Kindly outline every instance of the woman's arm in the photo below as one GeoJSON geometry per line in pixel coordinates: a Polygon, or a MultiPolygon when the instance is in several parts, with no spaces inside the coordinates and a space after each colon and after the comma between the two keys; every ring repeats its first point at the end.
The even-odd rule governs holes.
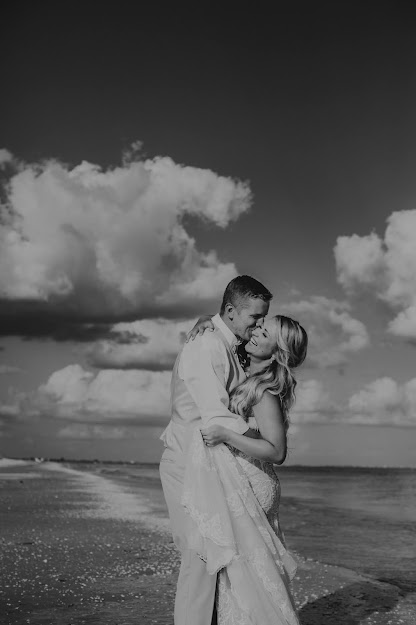
{"type": "Polygon", "coordinates": [[[282,464],[286,458],[287,448],[286,432],[284,425],[284,420],[279,398],[266,391],[261,400],[254,408],[254,412],[262,438],[257,440],[248,436],[237,434],[221,426],[214,426],[207,428],[202,428],[201,432],[204,438],[204,442],[210,446],[214,446],[223,442],[228,444],[236,448],[250,456],[276,464],[282,464]]]}
{"type": "Polygon", "coordinates": [[[211,320],[213,315],[202,315],[198,320],[191,330],[186,334],[185,342],[187,342],[194,339],[198,334],[202,335],[206,329],[213,331],[215,327],[211,320]]]}

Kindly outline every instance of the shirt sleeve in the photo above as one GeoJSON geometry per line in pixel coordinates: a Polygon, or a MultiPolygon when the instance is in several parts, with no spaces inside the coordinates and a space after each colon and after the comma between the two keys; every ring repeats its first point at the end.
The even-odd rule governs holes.
{"type": "Polygon", "coordinates": [[[228,377],[229,365],[226,349],[221,340],[216,339],[210,332],[209,335],[198,337],[184,346],[178,371],[199,410],[204,426],[218,424],[230,429],[235,432],[241,434],[245,433],[249,427],[242,417],[233,413],[229,409],[229,398],[226,388],[226,382],[228,377]]]}

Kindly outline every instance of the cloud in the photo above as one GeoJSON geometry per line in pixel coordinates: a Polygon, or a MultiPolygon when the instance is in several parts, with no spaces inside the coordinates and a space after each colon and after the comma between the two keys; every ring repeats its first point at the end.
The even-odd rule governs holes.
{"type": "Polygon", "coordinates": [[[16,404],[1,404],[0,407],[0,417],[14,417],[19,415],[19,406],[16,404]]]}
{"type": "Polygon", "coordinates": [[[296,392],[296,402],[291,412],[290,419],[294,424],[307,423],[325,423],[329,421],[335,421],[339,410],[335,405],[321,382],[314,379],[301,381],[297,387],[296,392]]]}
{"type": "Polygon", "coordinates": [[[13,374],[18,373],[22,371],[22,369],[18,367],[8,365],[0,364],[0,375],[7,374],[13,374]]]}
{"type": "Polygon", "coordinates": [[[83,416],[105,420],[109,418],[122,418],[128,416],[139,420],[143,417],[165,417],[169,414],[170,380],[171,375],[167,372],[103,370],[95,374],[85,370],[79,364],[73,364],[53,373],[44,385],[40,387],[34,401],[45,410],[59,417],[72,418],[79,416],[83,416]]]}
{"type": "Polygon", "coordinates": [[[322,368],[339,366],[347,362],[349,355],[363,349],[368,346],[370,342],[367,330],[363,323],[350,315],[350,306],[347,302],[339,301],[320,296],[314,296],[307,299],[285,305],[281,308],[285,313],[298,319],[305,327],[309,338],[307,362],[312,366],[322,368]]]}
{"type": "MultiPolygon", "coordinates": [[[[112,327],[107,339],[95,342],[87,351],[88,364],[97,368],[126,369],[171,370],[186,334],[193,325],[193,321],[177,322],[156,319],[117,324],[112,327]]],[[[300,319],[307,329],[309,336],[308,362],[311,366],[323,368],[339,366],[347,362],[349,355],[369,346],[369,338],[365,325],[350,315],[348,303],[317,296],[281,307],[281,310],[300,319]]]]}
{"type": "Polygon", "coordinates": [[[349,293],[353,293],[360,289],[366,289],[396,312],[396,317],[389,323],[388,332],[411,341],[416,340],[416,210],[393,212],[388,219],[384,240],[374,233],[364,236],[355,235],[339,237],[334,249],[338,280],[349,293]]]}
{"type": "Polygon", "coordinates": [[[0,168],[1,168],[6,164],[10,164],[13,160],[13,155],[7,149],[1,148],[0,149],[0,168]]]}
{"type": "Polygon", "coordinates": [[[392,334],[403,338],[412,343],[414,343],[416,339],[416,304],[414,305],[409,305],[392,320],[388,323],[388,331],[392,334]]]}
{"type": "Polygon", "coordinates": [[[354,235],[338,237],[334,250],[336,265],[338,282],[348,291],[352,291],[358,284],[372,287],[377,282],[381,282],[383,276],[384,264],[384,255],[383,242],[374,232],[369,235],[363,236],[354,235]]]}
{"type": "Polygon", "coordinates": [[[57,438],[80,439],[88,439],[95,440],[99,439],[103,440],[110,439],[120,440],[127,439],[132,437],[136,438],[140,438],[140,431],[136,431],[134,428],[122,426],[75,423],[70,423],[58,431],[57,438]]]}
{"type": "Polygon", "coordinates": [[[297,398],[289,419],[295,424],[332,424],[336,423],[354,425],[386,426],[387,425],[416,427],[416,377],[402,384],[390,378],[386,377],[374,380],[355,393],[345,402],[334,402],[321,381],[314,379],[300,381],[296,394],[297,398]]]}
{"type": "Polygon", "coordinates": [[[360,391],[350,397],[348,405],[349,410],[352,416],[351,421],[353,423],[391,425],[399,425],[416,426],[416,377],[401,385],[391,378],[386,377],[377,379],[368,384],[360,391]]]}
{"type": "Polygon", "coordinates": [[[143,369],[155,371],[171,370],[183,343],[186,334],[193,325],[191,321],[181,322],[172,322],[161,319],[157,320],[145,320],[128,323],[120,323],[112,327],[111,334],[111,339],[98,341],[93,344],[87,351],[88,363],[92,366],[103,369],[143,369]]]}
{"type": "Polygon", "coordinates": [[[34,165],[19,162],[5,189],[7,196],[0,209],[0,285],[3,331],[24,332],[24,323],[29,321],[30,335],[35,335],[36,323],[30,323],[30,319],[47,319],[38,332],[56,331],[61,324],[110,323],[144,318],[190,316],[212,304],[221,294],[225,286],[237,273],[234,263],[222,263],[214,250],[199,252],[195,241],[186,230],[184,217],[189,214],[223,229],[251,206],[251,192],[246,183],[220,176],[209,170],[175,164],[168,156],[144,160],[125,160],[121,166],[105,170],[85,161],[73,168],[53,160],[34,165]]]}
{"type": "MultiPolygon", "coordinates": [[[[53,373],[44,385],[32,394],[17,393],[13,402],[0,407],[0,416],[23,419],[46,416],[58,418],[68,422],[60,431],[59,436],[63,438],[125,438],[126,428],[132,424],[151,426],[165,426],[169,416],[170,390],[170,372],[137,370],[104,370],[94,374],[75,363],[53,373]]],[[[328,424],[341,423],[346,424],[412,426],[416,427],[416,377],[401,385],[390,378],[380,378],[370,383],[349,398],[346,403],[335,402],[322,381],[315,379],[300,380],[296,390],[296,402],[290,414],[290,421],[296,426],[303,424],[328,424]]]]}

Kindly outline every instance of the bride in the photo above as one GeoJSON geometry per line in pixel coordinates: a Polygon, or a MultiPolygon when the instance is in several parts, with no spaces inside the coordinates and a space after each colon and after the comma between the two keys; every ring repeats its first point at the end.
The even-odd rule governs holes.
{"type": "MultiPolygon", "coordinates": [[[[304,361],[307,349],[307,334],[298,321],[277,314],[253,331],[251,339],[245,346],[248,357],[247,378],[230,394],[230,410],[242,416],[252,428],[258,430],[259,438],[251,438],[235,433],[219,424],[195,432],[186,473],[182,502],[189,515],[188,543],[205,562],[209,573],[218,573],[216,604],[219,625],[299,625],[289,584],[296,571],[296,564],[286,548],[284,537],[279,524],[280,483],[273,465],[284,463],[287,451],[287,433],[289,425],[289,411],[294,402],[296,381],[292,370],[304,361]]],[[[211,325],[209,321],[195,327],[201,332],[211,325]]]]}

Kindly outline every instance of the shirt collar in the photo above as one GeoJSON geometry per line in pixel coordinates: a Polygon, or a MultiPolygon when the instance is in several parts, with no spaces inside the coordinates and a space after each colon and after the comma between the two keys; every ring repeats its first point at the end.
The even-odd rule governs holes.
{"type": "Polygon", "coordinates": [[[229,327],[225,323],[222,319],[218,313],[212,317],[212,321],[217,328],[222,332],[233,351],[236,351],[237,347],[241,344],[242,340],[235,336],[235,335],[229,327]]]}

